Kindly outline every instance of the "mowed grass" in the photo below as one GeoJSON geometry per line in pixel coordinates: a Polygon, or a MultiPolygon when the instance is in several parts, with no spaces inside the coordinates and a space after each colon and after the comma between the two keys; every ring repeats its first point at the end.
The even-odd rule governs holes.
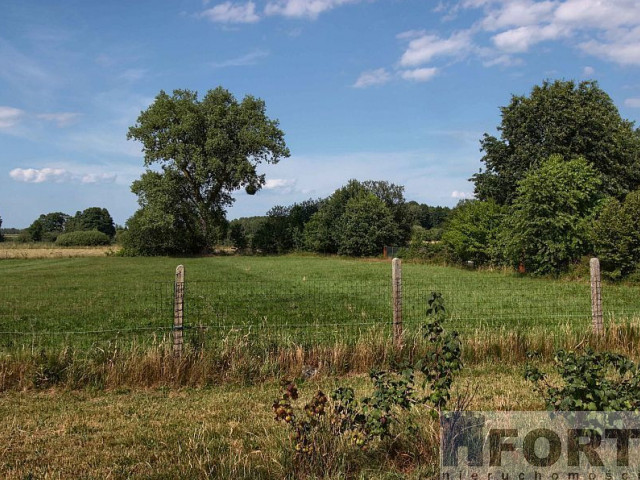
{"type": "MultiPolygon", "coordinates": [[[[11,348],[38,345],[89,345],[99,341],[118,339],[156,340],[170,333],[173,315],[173,279],[176,266],[182,263],[186,269],[186,294],[185,319],[187,339],[228,333],[230,329],[288,343],[357,339],[362,332],[371,328],[391,328],[391,261],[291,255],[279,257],[226,256],[195,258],[126,258],[118,257],[31,259],[0,260],[0,346],[11,348]]],[[[442,292],[451,319],[448,324],[465,334],[488,329],[562,331],[569,329],[587,330],[590,322],[590,288],[587,278],[570,281],[524,277],[500,271],[474,271],[451,267],[404,263],[403,268],[404,328],[411,329],[423,322],[427,298],[431,291],[442,292]]],[[[640,314],[640,297],[637,286],[606,284],[603,291],[605,317],[621,323],[640,314]]]]}

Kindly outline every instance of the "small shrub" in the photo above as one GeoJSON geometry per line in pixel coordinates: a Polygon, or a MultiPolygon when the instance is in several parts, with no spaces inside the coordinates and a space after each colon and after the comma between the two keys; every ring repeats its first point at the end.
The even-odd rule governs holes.
{"type": "Polygon", "coordinates": [[[428,299],[427,321],[424,327],[424,338],[430,347],[425,356],[412,365],[406,362],[389,371],[373,371],[369,374],[373,384],[373,393],[369,396],[358,398],[351,387],[339,387],[330,395],[331,403],[321,390],[304,407],[304,414],[298,414],[293,403],[299,398],[297,384],[286,380],[282,381],[283,393],[272,405],[276,421],[281,421],[288,425],[295,443],[294,462],[308,471],[322,471],[327,467],[322,448],[334,439],[334,443],[365,451],[372,451],[382,447],[383,441],[417,431],[417,427],[401,412],[407,412],[419,405],[425,406],[434,419],[449,403],[454,375],[462,368],[461,342],[456,331],[447,333],[442,326],[446,313],[441,294],[433,291],[428,299]]]}
{"type": "Polygon", "coordinates": [[[583,353],[561,350],[556,352],[554,360],[555,369],[562,379],[562,385],[558,386],[551,383],[547,374],[541,372],[537,366],[532,363],[526,365],[525,378],[534,383],[535,390],[541,393],[549,410],[564,411],[640,411],[640,371],[638,365],[623,355],[606,352],[596,352],[588,347],[583,353]]]}
{"type": "Polygon", "coordinates": [[[96,230],[90,231],[76,231],[62,234],[58,236],[55,243],[59,246],[69,247],[80,246],[96,246],[107,245],[111,244],[109,236],[96,230]]]}

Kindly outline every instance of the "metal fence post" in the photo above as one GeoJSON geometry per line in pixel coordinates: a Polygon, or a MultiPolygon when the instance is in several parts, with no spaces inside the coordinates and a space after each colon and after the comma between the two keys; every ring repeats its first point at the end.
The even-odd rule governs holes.
{"type": "Polygon", "coordinates": [[[173,338],[173,349],[174,355],[181,355],[183,344],[183,331],[184,309],[185,270],[183,265],[179,265],[176,269],[174,289],[174,317],[172,334],[173,338]]]}
{"type": "Polygon", "coordinates": [[[598,258],[591,258],[590,263],[591,302],[592,310],[592,328],[594,333],[598,335],[602,334],[604,330],[603,323],[602,296],[601,295],[601,283],[600,264],[598,258]]]}
{"type": "Polygon", "coordinates": [[[401,348],[402,346],[403,327],[402,310],[402,266],[400,258],[394,258],[392,262],[392,288],[393,310],[393,339],[396,347],[401,348]]]}

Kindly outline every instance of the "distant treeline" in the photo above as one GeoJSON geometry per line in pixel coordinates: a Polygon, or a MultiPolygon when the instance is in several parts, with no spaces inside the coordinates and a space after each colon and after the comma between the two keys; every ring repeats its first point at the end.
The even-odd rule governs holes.
{"type": "Polygon", "coordinates": [[[404,187],[385,181],[363,181],[352,180],[325,199],[313,199],[287,206],[274,206],[265,216],[242,218],[230,221],[227,239],[229,243],[239,249],[263,253],[285,253],[293,251],[305,251],[356,256],[371,256],[380,255],[385,245],[407,246],[412,236],[418,232],[437,240],[441,233],[441,228],[452,210],[447,207],[431,206],[413,201],[405,202],[404,187]]]}
{"type": "MultiPolygon", "coordinates": [[[[73,216],[62,212],[54,212],[42,214],[25,229],[7,228],[0,229],[0,242],[4,235],[18,236],[14,239],[19,242],[54,242],[64,246],[108,244],[113,241],[116,234],[116,227],[110,214],[106,208],[92,207],[79,211],[73,216]]],[[[2,221],[0,217],[0,226],[2,221]]]]}

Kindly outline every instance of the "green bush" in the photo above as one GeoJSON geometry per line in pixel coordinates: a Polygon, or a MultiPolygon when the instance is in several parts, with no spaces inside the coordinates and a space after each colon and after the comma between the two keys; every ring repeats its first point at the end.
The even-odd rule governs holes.
{"type": "Polygon", "coordinates": [[[463,262],[472,261],[479,265],[495,262],[497,255],[496,250],[497,240],[501,227],[501,223],[505,210],[492,200],[487,201],[471,200],[464,200],[459,203],[452,212],[442,237],[442,242],[447,249],[449,257],[456,262],[463,262]]]}
{"type": "Polygon", "coordinates": [[[539,370],[538,366],[531,363],[526,366],[525,378],[534,384],[534,389],[543,395],[547,409],[559,411],[640,411],[640,378],[638,365],[623,355],[607,352],[596,352],[588,347],[582,352],[560,350],[555,353],[554,366],[561,381],[539,370]]]}
{"type": "Polygon", "coordinates": [[[613,198],[605,205],[593,227],[593,240],[595,252],[601,261],[604,274],[613,279],[627,277],[637,269],[640,262],[640,189],[628,194],[623,203],[613,198]]]}
{"type": "Polygon", "coordinates": [[[110,244],[110,240],[109,236],[96,230],[90,231],[76,231],[62,234],[57,237],[56,241],[56,245],[69,247],[76,246],[93,246],[108,245],[110,244]]]}
{"type": "Polygon", "coordinates": [[[517,266],[522,262],[528,272],[540,275],[555,274],[566,272],[571,264],[590,251],[591,243],[590,234],[591,220],[602,197],[601,188],[602,181],[597,171],[583,158],[579,157],[568,161],[558,155],[552,155],[548,160],[542,163],[538,169],[530,171],[518,184],[517,193],[510,214],[505,218],[502,242],[505,256],[513,266],[517,266]]]}

